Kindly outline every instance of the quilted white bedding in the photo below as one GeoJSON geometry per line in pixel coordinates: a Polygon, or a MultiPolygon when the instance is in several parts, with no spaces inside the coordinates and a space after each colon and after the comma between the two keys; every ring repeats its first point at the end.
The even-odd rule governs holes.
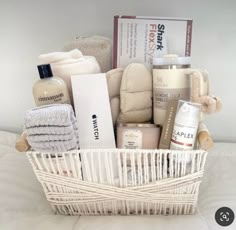
{"type": "MultiPolygon", "coordinates": [[[[216,230],[224,228],[217,224],[215,220],[215,213],[218,208],[225,207],[229,207],[236,213],[236,143],[216,143],[214,148],[210,151],[208,156],[204,178],[201,187],[199,196],[198,211],[197,215],[187,216],[126,216],[88,217],[64,216],[54,215],[45,197],[41,186],[37,180],[26,157],[25,153],[20,153],[15,150],[14,146],[17,135],[11,133],[0,131],[0,230],[55,230],[89,230],[94,229],[99,230],[112,229],[116,230],[120,229],[124,230],[128,229],[139,230],[144,229],[163,230],[180,230],[184,229],[199,230],[216,230]]],[[[236,230],[236,218],[233,223],[224,229],[229,230],[236,230]]]]}

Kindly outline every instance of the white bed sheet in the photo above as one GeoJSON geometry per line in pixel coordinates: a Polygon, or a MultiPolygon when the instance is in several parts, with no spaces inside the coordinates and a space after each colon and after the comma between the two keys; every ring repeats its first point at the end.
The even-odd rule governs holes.
{"type": "MultiPolygon", "coordinates": [[[[0,230],[26,230],[30,229],[39,230],[92,230],[121,229],[125,230],[131,228],[136,230],[147,229],[159,230],[163,229],[168,230],[180,230],[184,229],[199,230],[220,230],[223,228],[216,223],[214,217],[216,210],[221,207],[230,207],[236,213],[236,143],[216,143],[214,148],[210,151],[208,156],[204,178],[200,190],[198,207],[198,211],[196,215],[182,216],[118,216],[96,217],[88,217],[66,216],[54,215],[49,204],[46,199],[40,184],[39,184],[24,153],[20,153],[15,150],[14,146],[17,135],[11,133],[0,131],[0,230]]],[[[231,230],[236,229],[236,219],[232,224],[224,229],[231,230]]]]}

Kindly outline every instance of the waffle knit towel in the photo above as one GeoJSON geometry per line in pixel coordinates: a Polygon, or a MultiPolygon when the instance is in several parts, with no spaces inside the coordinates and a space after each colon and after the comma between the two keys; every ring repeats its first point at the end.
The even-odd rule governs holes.
{"type": "Polygon", "coordinates": [[[66,151],[74,149],[78,149],[79,138],[78,135],[78,127],[76,119],[71,105],[65,104],[52,104],[54,105],[41,106],[27,111],[25,115],[24,125],[27,135],[27,139],[33,150],[44,151],[57,152],[66,151]]]}

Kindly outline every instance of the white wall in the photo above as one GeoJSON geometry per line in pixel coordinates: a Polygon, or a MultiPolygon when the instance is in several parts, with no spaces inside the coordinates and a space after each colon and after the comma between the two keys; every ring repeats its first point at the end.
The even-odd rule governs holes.
{"type": "Polygon", "coordinates": [[[79,35],[86,35],[97,34],[112,37],[114,15],[135,15],[181,17],[186,17],[194,19],[192,47],[193,66],[205,68],[210,72],[211,92],[222,98],[224,105],[223,111],[212,116],[205,120],[215,140],[221,140],[236,141],[236,121],[234,117],[236,110],[236,92],[235,88],[236,82],[236,64],[235,60],[236,48],[236,1],[232,0],[227,1],[217,0],[200,0],[196,1],[182,0],[177,1],[165,0],[120,0],[114,1],[110,0],[72,0],[68,1],[50,0],[31,1],[27,0],[10,0],[6,1],[0,0],[0,74],[1,78],[0,89],[0,129],[11,131],[20,131],[25,110],[33,107],[33,100],[31,92],[33,82],[39,78],[36,67],[38,54],[62,50],[63,45],[68,41],[79,35]]]}

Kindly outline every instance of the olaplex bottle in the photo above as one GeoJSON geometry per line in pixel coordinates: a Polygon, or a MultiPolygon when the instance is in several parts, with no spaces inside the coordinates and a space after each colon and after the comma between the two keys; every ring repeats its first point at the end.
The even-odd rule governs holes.
{"type": "Polygon", "coordinates": [[[174,126],[171,141],[170,149],[179,150],[190,150],[194,149],[195,142],[198,128],[199,124],[200,114],[200,104],[179,100],[178,105],[178,107],[174,123],[174,126]]]}
{"type": "Polygon", "coordinates": [[[167,106],[170,100],[180,100],[178,99],[189,100],[190,98],[190,80],[188,75],[190,71],[190,57],[178,57],[178,55],[170,54],[169,55],[165,55],[161,58],[155,58],[154,56],[153,63],[153,103],[154,123],[159,125],[163,125],[165,118],[167,106]]]}
{"type": "Polygon", "coordinates": [[[45,64],[43,65],[39,65],[38,68],[40,79],[33,86],[33,94],[36,106],[46,105],[51,104],[63,104],[61,103],[70,104],[70,100],[67,87],[63,79],[59,78],[60,77],[53,76],[51,68],[49,64],[45,64]]]}

